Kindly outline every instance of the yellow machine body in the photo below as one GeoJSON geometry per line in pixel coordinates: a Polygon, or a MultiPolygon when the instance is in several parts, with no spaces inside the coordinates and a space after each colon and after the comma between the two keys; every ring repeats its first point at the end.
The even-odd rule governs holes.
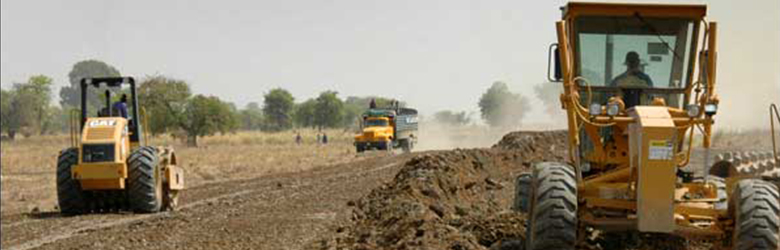
{"type": "Polygon", "coordinates": [[[127,123],[127,119],[119,117],[102,117],[100,118],[88,118],[81,137],[81,146],[79,149],[79,159],[78,164],[72,168],[73,177],[81,182],[81,187],[85,190],[118,189],[124,189],[127,176],[127,165],[125,159],[129,156],[131,148],[128,136],[127,123]]]}
{"type": "MultiPolygon", "coordinates": [[[[143,145],[139,142],[131,142],[128,127],[128,119],[120,117],[91,117],[86,119],[85,125],[78,138],[77,144],[79,151],[78,164],[72,167],[71,172],[74,179],[79,181],[82,190],[120,190],[125,189],[128,176],[128,170],[127,159],[132,151],[143,145]]],[[[183,170],[177,166],[176,155],[170,147],[157,147],[159,163],[164,186],[168,190],[184,190],[184,183],[183,170]]]]}
{"type": "Polygon", "coordinates": [[[578,210],[580,224],[604,230],[627,230],[656,233],[670,233],[682,235],[722,235],[726,212],[713,209],[717,197],[717,188],[707,181],[679,183],[678,171],[689,165],[694,131],[702,131],[702,146],[709,149],[712,133],[713,113],[706,113],[704,108],[719,104],[715,94],[717,49],[716,45],[717,23],[705,21],[706,5],[615,4],[576,2],[568,4],[563,10],[563,18],[556,23],[558,38],[556,60],[564,90],[560,97],[568,121],[570,160],[577,170],[579,200],[583,209],[578,210]],[[646,71],[655,70],[656,85],[639,89],[635,103],[628,105],[631,95],[619,86],[610,86],[609,80],[618,75],[614,70],[624,66],[622,61],[613,63],[611,53],[625,53],[630,45],[621,45],[621,40],[643,44],[635,49],[645,56],[646,71]],[[593,56],[592,49],[584,48],[592,44],[607,41],[593,48],[606,49],[606,55],[593,56]],[[665,46],[652,35],[654,25],[659,36],[679,43],[665,46]],[[635,34],[645,35],[645,40],[628,40],[635,34]],[[660,63],[668,63],[670,68],[658,73],[660,63]],[[611,64],[602,72],[593,73],[594,68],[604,67],[611,64]],[[689,109],[694,106],[700,110],[692,115],[689,109]],[[594,39],[598,34],[606,34],[602,38],[594,39]],[[625,27],[616,24],[620,19],[625,27]],[[627,32],[624,38],[620,32],[627,32]],[[684,22],[684,26],[675,22],[684,22]]]}
{"type": "Polygon", "coordinates": [[[656,232],[671,233],[675,230],[674,215],[674,194],[677,180],[676,172],[677,168],[673,160],[674,152],[674,146],[675,126],[665,107],[637,107],[631,112],[631,117],[635,118],[637,122],[629,125],[631,171],[635,174],[637,182],[636,198],[637,206],[637,223],[638,230],[644,232],[656,232]]]}
{"type": "Polygon", "coordinates": [[[131,77],[102,77],[98,78],[83,78],[80,83],[81,101],[80,109],[71,110],[69,122],[70,132],[70,147],[61,151],[57,159],[57,192],[60,211],[64,214],[76,214],[123,209],[149,213],[176,209],[179,193],[184,187],[183,170],[176,165],[178,161],[176,155],[171,147],[149,146],[146,111],[139,105],[135,80],[131,77]],[[95,90],[101,90],[105,93],[101,99],[102,105],[90,104],[89,93],[95,90]],[[118,98],[111,98],[116,93],[118,98]]]}

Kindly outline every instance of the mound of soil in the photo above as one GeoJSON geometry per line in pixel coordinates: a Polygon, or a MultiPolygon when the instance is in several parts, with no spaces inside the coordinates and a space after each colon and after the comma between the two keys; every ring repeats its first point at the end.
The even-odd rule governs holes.
{"type": "Polygon", "coordinates": [[[535,132],[518,131],[516,132],[512,132],[506,135],[496,144],[492,148],[496,149],[515,150],[528,153],[529,152],[556,152],[558,156],[561,150],[565,153],[567,146],[567,141],[568,131],[535,132]]]}
{"type": "Polygon", "coordinates": [[[534,162],[563,160],[566,152],[565,132],[519,132],[509,134],[491,149],[457,150],[431,153],[413,158],[399,172],[392,181],[374,190],[368,195],[348,204],[354,207],[351,220],[335,228],[335,233],[327,238],[314,243],[316,249],[496,249],[518,243],[511,239],[521,239],[524,234],[524,215],[509,211],[514,191],[513,180],[518,174],[529,170],[534,162]]]}

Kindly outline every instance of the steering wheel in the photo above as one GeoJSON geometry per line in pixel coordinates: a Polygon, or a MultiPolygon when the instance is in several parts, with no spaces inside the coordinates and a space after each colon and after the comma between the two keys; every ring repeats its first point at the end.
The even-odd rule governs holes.
{"type": "Polygon", "coordinates": [[[644,95],[645,90],[650,88],[648,83],[638,77],[631,75],[618,80],[617,85],[621,90],[625,104],[627,109],[635,106],[640,105],[644,95]]]}

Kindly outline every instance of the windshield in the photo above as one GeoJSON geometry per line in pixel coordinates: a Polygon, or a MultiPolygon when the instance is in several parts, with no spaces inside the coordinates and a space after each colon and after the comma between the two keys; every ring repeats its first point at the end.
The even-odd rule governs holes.
{"type": "Polygon", "coordinates": [[[645,18],[637,15],[629,17],[581,17],[576,21],[577,75],[583,77],[594,87],[639,87],[659,89],[684,89],[688,83],[691,71],[690,66],[690,59],[693,41],[692,36],[695,32],[694,21],[682,19],[661,19],[645,18]]]}
{"type": "Polygon", "coordinates": [[[368,127],[383,127],[388,126],[388,121],[383,119],[368,119],[367,121],[366,119],[365,126],[368,127]]]}

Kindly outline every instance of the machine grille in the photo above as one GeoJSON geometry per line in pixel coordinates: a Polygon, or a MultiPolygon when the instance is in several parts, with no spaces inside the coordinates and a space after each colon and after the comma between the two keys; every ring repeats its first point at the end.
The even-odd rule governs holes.
{"type": "Polygon", "coordinates": [[[114,161],[115,155],[115,148],[114,144],[85,144],[82,148],[82,162],[88,163],[99,162],[110,162],[114,161]]]}

